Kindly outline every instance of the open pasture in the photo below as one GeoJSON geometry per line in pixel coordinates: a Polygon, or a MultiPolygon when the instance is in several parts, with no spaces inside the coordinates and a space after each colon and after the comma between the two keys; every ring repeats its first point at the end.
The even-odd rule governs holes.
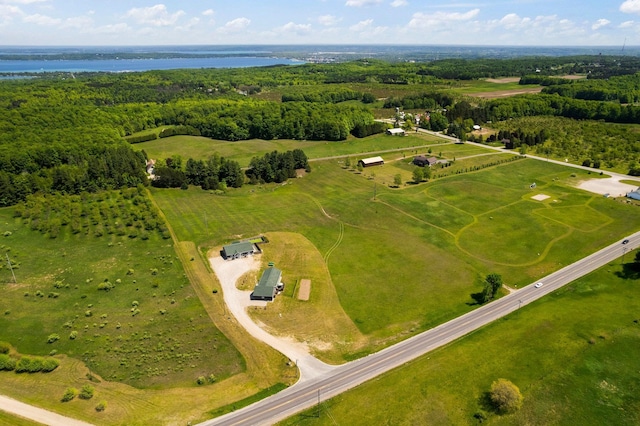
{"type": "MultiPolygon", "coordinates": [[[[527,284],[559,267],[588,254],[630,231],[628,217],[634,207],[583,192],[563,184],[574,172],[558,165],[524,159],[398,189],[385,187],[343,168],[338,159],[314,162],[312,173],[283,185],[248,186],[219,197],[194,187],[188,190],[153,190],[154,196],[181,239],[193,241],[203,247],[257,234],[286,230],[304,235],[323,256],[344,310],[361,332],[371,338],[371,348],[402,337],[403,333],[425,329],[472,309],[474,302],[471,296],[482,288],[482,277],[491,272],[501,273],[506,282],[517,286],[527,284]],[[585,207],[584,220],[598,220],[597,224],[579,228],[571,211],[554,213],[552,219],[536,212],[555,208],[561,206],[585,207]],[[531,196],[547,191],[552,197],[547,201],[534,201],[531,196]],[[537,181],[535,190],[528,187],[537,181]]],[[[379,168],[395,167],[390,163],[379,168]]]]}
{"type": "Polygon", "coordinates": [[[145,150],[150,158],[163,159],[177,155],[183,158],[205,159],[217,152],[222,157],[238,161],[242,167],[248,166],[251,159],[255,156],[259,157],[275,150],[281,152],[296,149],[302,149],[309,159],[343,156],[357,156],[364,152],[371,152],[412,148],[444,143],[444,139],[425,133],[410,133],[404,137],[392,136],[384,134],[375,135],[360,139],[350,136],[346,141],[337,142],[286,140],[256,140],[231,142],[193,136],[174,136],[141,143],[132,146],[137,150],[145,150]]]}
{"type": "Polygon", "coordinates": [[[558,424],[589,425],[595,423],[634,425],[640,420],[640,405],[636,389],[640,384],[637,372],[637,354],[640,350],[640,327],[637,322],[640,307],[638,287],[627,273],[631,264],[622,265],[617,261],[528,306],[453,343],[428,354],[415,361],[321,404],[319,419],[316,406],[279,424],[286,425],[387,424],[473,425],[482,417],[485,424],[558,424]],[[518,386],[524,397],[523,407],[514,414],[499,416],[485,403],[485,394],[497,378],[506,378],[518,386]]]}

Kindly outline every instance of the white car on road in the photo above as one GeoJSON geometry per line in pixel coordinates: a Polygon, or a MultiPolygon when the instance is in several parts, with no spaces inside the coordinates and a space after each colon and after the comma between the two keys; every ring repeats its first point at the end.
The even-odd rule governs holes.
{"type": "Polygon", "coordinates": [[[539,288],[543,286],[543,283],[541,282],[539,282],[534,285],[536,286],[534,287],[539,288]]]}

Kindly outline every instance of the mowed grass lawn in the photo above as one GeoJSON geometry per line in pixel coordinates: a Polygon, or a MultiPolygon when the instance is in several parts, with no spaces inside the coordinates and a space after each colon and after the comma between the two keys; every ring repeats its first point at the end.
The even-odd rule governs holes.
{"type": "Polygon", "coordinates": [[[261,156],[267,152],[276,151],[283,152],[295,149],[302,149],[310,159],[338,156],[358,155],[364,152],[374,152],[393,149],[399,149],[415,147],[434,145],[432,151],[441,150],[436,145],[446,143],[445,139],[428,134],[411,132],[405,137],[392,136],[384,134],[375,135],[360,139],[350,136],[347,140],[339,142],[284,140],[254,140],[231,142],[192,136],[174,136],[136,144],[132,147],[137,150],[145,150],[149,157],[162,160],[179,154],[185,161],[189,158],[200,159],[205,159],[217,152],[220,156],[237,161],[243,167],[247,167],[254,156],[261,156]]]}
{"type": "Polygon", "coordinates": [[[485,417],[483,424],[496,425],[530,424],[545,425],[636,425],[640,423],[640,407],[638,361],[640,350],[640,285],[638,271],[617,261],[544,298],[443,348],[321,404],[319,419],[316,407],[284,421],[282,425],[333,425],[338,424],[361,425],[382,424],[405,425],[474,425],[479,423],[478,417],[485,417]],[[516,414],[497,415],[484,401],[492,382],[500,378],[506,378],[518,386],[524,397],[523,407],[516,414]]]}
{"type": "MultiPolygon", "coordinates": [[[[507,284],[516,287],[527,284],[606,245],[640,227],[640,223],[628,218],[638,214],[637,207],[575,189],[562,183],[582,172],[539,161],[524,159],[398,189],[375,184],[365,176],[346,169],[336,160],[314,162],[311,174],[283,185],[247,186],[219,197],[195,187],[188,190],[153,190],[154,197],[173,225],[180,239],[192,241],[204,248],[266,232],[289,231],[305,236],[324,257],[342,307],[361,332],[371,339],[370,350],[446,321],[474,308],[473,294],[481,291],[484,275],[494,272],[501,274],[507,284]],[[550,199],[535,202],[531,196],[548,192],[550,199]],[[593,223],[584,226],[576,215],[593,223]],[[535,189],[529,187],[532,182],[538,182],[535,189]]],[[[367,352],[345,353],[347,359],[367,352]]]]}

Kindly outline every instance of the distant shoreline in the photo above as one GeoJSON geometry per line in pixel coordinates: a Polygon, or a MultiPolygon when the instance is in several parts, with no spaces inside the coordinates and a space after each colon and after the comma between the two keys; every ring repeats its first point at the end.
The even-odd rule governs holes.
{"type": "Polygon", "coordinates": [[[136,72],[156,70],[207,68],[233,68],[299,64],[304,63],[329,63],[371,58],[393,62],[404,61],[427,62],[442,59],[505,59],[521,57],[543,57],[588,55],[627,56],[640,56],[640,46],[486,46],[446,45],[386,45],[363,44],[359,45],[257,45],[179,46],[0,46],[0,75],[13,75],[24,73],[69,72],[136,72]]]}

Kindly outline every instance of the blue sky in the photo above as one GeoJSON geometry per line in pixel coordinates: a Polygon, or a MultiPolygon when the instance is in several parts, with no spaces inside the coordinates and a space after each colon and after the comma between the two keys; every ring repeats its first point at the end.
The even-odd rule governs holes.
{"type": "Polygon", "coordinates": [[[236,0],[170,0],[158,1],[132,0],[0,0],[0,45],[96,45],[267,44],[433,44],[566,46],[571,45],[640,45],[640,0],[512,0],[458,1],[434,0],[264,0],[258,1],[236,0]]]}

